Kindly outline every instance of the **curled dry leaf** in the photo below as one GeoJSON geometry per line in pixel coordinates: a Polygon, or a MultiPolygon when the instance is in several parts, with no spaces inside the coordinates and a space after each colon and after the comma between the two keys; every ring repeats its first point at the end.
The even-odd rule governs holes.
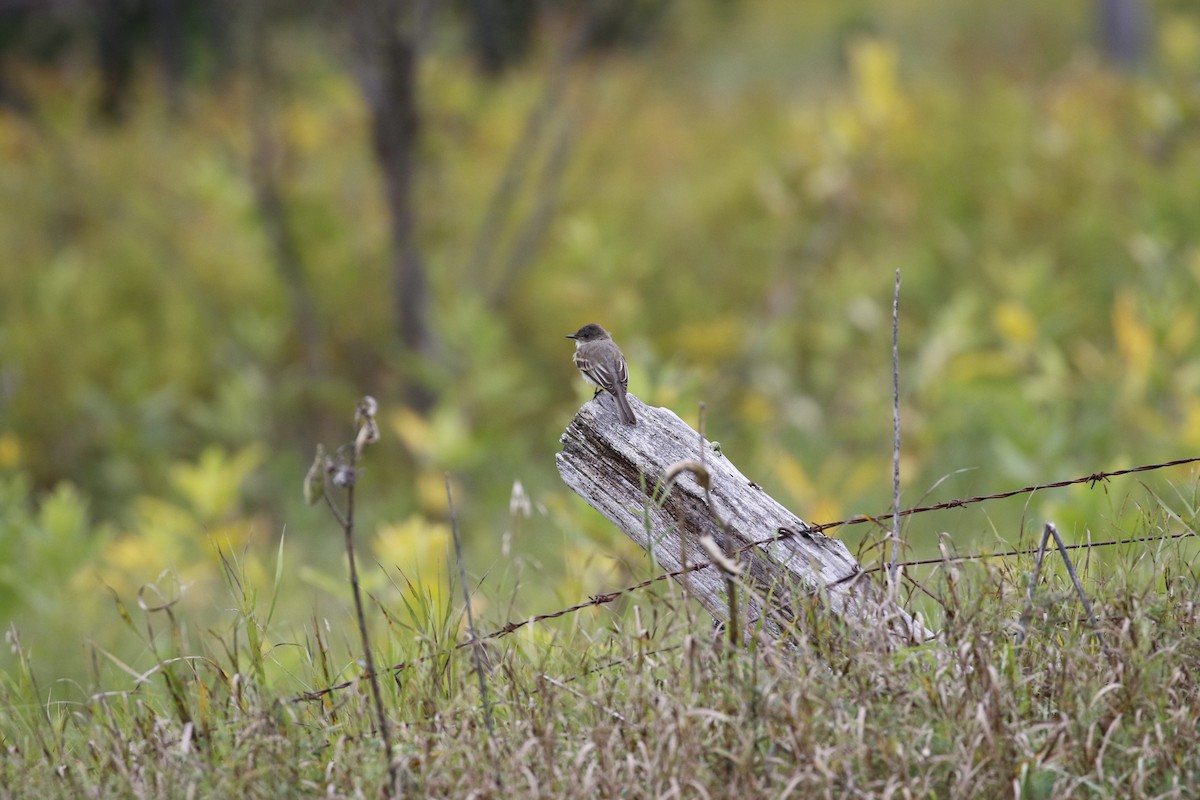
{"type": "Polygon", "coordinates": [[[304,479],[303,488],[303,494],[305,501],[308,505],[314,505],[323,497],[325,485],[325,475],[328,470],[327,459],[323,445],[317,444],[314,459],[304,479]]]}

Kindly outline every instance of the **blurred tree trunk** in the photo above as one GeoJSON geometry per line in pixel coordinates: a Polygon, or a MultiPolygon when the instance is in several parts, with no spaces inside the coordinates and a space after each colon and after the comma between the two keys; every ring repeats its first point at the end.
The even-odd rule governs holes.
{"type": "Polygon", "coordinates": [[[1096,0],[1096,11],[1102,53],[1108,61],[1124,68],[1135,68],[1143,62],[1149,42],[1149,13],[1144,0],[1096,0]]]}
{"type": "MultiPolygon", "coordinates": [[[[389,211],[393,252],[391,288],[400,342],[411,357],[431,354],[433,341],[429,326],[428,284],[425,266],[415,239],[416,219],[413,196],[419,129],[417,82],[420,25],[424,4],[415,0],[343,0],[350,24],[358,82],[371,115],[372,145],[382,174],[389,211]]],[[[427,409],[433,402],[427,388],[412,380],[408,382],[409,401],[418,409],[427,409]]]]}
{"type": "Polygon", "coordinates": [[[123,121],[128,110],[128,96],[133,65],[133,47],[131,26],[126,4],[120,0],[94,0],[94,9],[96,17],[97,55],[102,84],[98,110],[104,121],[115,123],[123,121]]]}
{"type": "Polygon", "coordinates": [[[180,115],[184,109],[184,85],[186,69],[186,5],[180,0],[152,0],[151,11],[156,31],[163,74],[163,83],[169,110],[172,115],[180,115]]]}
{"type": "Polygon", "coordinates": [[[288,211],[282,187],[287,156],[287,144],[275,122],[272,99],[277,93],[275,72],[270,52],[262,3],[249,3],[242,15],[242,21],[248,33],[248,64],[253,80],[254,92],[248,116],[251,122],[252,148],[249,173],[264,229],[274,255],[276,269],[288,292],[292,317],[307,376],[314,380],[323,376],[326,368],[321,346],[317,308],[306,282],[301,248],[288,222],[288,211]]]}
{"type": "Polygon", "coordinates": [[[470,30],[470,37],[478,68],[481,73],[492,78],[498,77],[506,68],[523,57],[530,47],[537,15],[537,6],[534,0],[469,0],[465,4],[470,30]]]}

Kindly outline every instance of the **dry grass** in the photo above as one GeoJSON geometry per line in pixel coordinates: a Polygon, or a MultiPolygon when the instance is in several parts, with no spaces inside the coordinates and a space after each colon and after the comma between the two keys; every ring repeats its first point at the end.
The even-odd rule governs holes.
{"type": "MultiPolygon", "coordinates": [[[[458,624],[417,597],[376,629],[384,662],[434,654],[382,683],[407,795],[438,797],[1022,797],[1194,797],[1200,784],[1200,663],[1194,539],[1145,546],[1091,565],[1084,584],[1094,602],[1100,630],[1089,627],[1056,556],[1050,556],[1035,595],[1026,641],[1017,645],[1031,562],[937,568],[922,578],[940,637],[936,644],[896,651],[884,637],[847,631],[814,609],[784,649],[764,644],[734,651],[720,632],[684,610],[678,592],[645,596],[603,621],[568,619],[542,629],[547,639],[504,637],[491,648],[488,686],[494,702],[496,775],[468,651],[437,655],[458,624]]],[[[343,636],[316,619],[291,646],[266,647],[255,603],[230,564],[230,585],[242,604],[233,627],[192,639],[167,607],[131,620],[158,654],[145,680],[105,677],[105,656],[97,651],[95,687],[40,684],[29,660],[0,687],[4,757],[0,764],[4,797],[378,797],[387,775],[364,681],[308,700],[301,693],[361,674],[343,636]]]]}

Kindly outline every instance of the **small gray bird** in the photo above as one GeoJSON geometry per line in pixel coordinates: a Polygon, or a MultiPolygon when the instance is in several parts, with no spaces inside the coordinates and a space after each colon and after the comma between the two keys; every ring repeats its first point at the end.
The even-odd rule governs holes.
{"type": "Polygon", "coordinates": [[[626,398],[629,377],[625,358],[609,333],[596,323],[583,325],[577,332],[566,337],[574,340],[576,347],[573,360],[587,382],[597,388],[594,397],[603,389],[615,398],[621,420],[627,425],[636,425],[636,418],[626,398]]]}

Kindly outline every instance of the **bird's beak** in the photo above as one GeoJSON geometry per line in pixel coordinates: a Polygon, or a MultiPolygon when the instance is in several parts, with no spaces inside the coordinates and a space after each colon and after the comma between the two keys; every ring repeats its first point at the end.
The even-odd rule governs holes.
{"type": "Polygon", "coordinates": [[[573,334],[569,334],[564,337],[570,339],[575,339],[577,335],[573,334]]]}

